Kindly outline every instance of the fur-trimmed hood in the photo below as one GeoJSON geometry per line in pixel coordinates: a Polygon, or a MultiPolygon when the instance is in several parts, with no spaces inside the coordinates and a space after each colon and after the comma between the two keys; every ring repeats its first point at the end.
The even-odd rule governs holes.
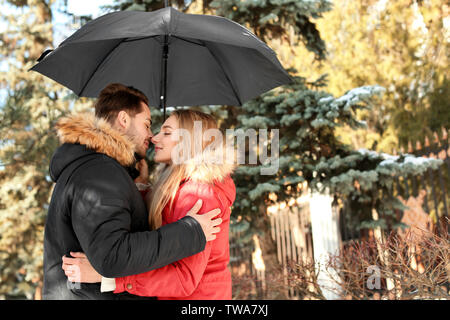
{"type": "MultiPolygon", "coordinates": [[[[237,166],[236,163],[236,155],[234,149],[222,146],[214,149],[207,149],[197,156],[186,160],[182,160],[177,164],[185,167],[183,182],[184,181],[189,180],[194,182],[211,184],[214,183],[221,182],[233,172],[237,166]]],[[[161,174],[168,168],[168,164],[162,162],[157,168],[157,176],[161,174]]]]}
{"type": "Polygon", "coordinates": [[[83,113],[79,114],[74,114],[60,119],[56,125],[57,133],[61,143],[67,143],[84,145],[87,148],[99,153],[103,153],[116,160],[123,166],[131,166],[135,161],[134,153],[135,147],[127,136],[114,129],[105,119],[95,117],[93,113],[83,113]]]}
{"type": "Polygon", "coordinates": [[[187,176],[190,180],[198,182],[211,183],[221,181],[235,170],[236,164],[235,150],[231,148],[227,148],[225,145],[214,149],[206,149],[200,156],[194,157],[185,162],[187,176]]]}

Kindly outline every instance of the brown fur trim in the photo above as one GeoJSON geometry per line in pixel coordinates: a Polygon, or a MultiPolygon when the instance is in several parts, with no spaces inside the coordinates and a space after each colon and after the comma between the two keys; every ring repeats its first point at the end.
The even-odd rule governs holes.
{"type": "Polygon", "coordinates": [[[74,114],[60,119],[56,125],[57,133],[61,143],[76,143],[84,145],[88,148],[107,155],[112,158],[116,159],[122,166],[129,166],[133,164],[135,160],[134,155],[135,146],[125,135],[115,129],[104,119],[98,118],[90,113],[83,113],[81,114],[74,114]]]}

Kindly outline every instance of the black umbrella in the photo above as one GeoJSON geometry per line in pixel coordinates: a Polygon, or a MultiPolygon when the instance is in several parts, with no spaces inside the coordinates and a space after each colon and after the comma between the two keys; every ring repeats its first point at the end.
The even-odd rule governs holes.
{"type": "Polygon", "coordinates": [[[149,100],[150,105],[158,105],[164,109],[164,119],[166,106],[193,105],[240,105],[262,93],[281,85],[290,83],[291,79],[278,60],[275,52],[246,28],[228,19],[219,16],[184,14],[171,7],[167,7],[153,12],[125,11],[109,13],[87,23],[59,45],[55,50],[48,50],[38,59],[38,63],[30,69],[38,72],[69,88],[78,96],[97,97],[101,90],[110,83],[117,82],[134,87],[145,93],[149,100]]]}

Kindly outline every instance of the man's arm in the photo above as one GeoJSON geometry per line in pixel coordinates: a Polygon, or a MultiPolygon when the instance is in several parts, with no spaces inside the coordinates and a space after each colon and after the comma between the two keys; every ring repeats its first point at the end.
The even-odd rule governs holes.
{"type": "MultiPolygon", "coordinates": [[[[206,243],[206,238],[199,223],[193,217],[186,217],[172,224],[163,226],[159,230],[130,233],[132,211],[128,202],[128,190],[117,190],[117,186],[127,185],[121,179],[117,172],[110,172],[103,165],[102,170],[96,170],[95,179],[86,179],[82,190],[78,190],[73,198],[72,213],[71,218],[74,229],[83,250],[94,268],[102,275],[106,277],[120,277],[140,273],[161,267],[202,251],[206,243]]],[[[111,170],[118,170],[112,166],[111,170]]],[[[85,177],[92,176],[87,173],[85,177]]]]}

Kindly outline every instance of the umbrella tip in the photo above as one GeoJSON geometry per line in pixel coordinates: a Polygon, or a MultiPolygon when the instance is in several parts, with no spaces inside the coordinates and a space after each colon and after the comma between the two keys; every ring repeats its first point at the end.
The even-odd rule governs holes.
{"type": "Polygon", "coordinates": [[[48,49],[46,50],[45,50],[37,60],[37,62],[39,62],[43,60],[49,53],[53,51],[53,49],[48,49]]]}

